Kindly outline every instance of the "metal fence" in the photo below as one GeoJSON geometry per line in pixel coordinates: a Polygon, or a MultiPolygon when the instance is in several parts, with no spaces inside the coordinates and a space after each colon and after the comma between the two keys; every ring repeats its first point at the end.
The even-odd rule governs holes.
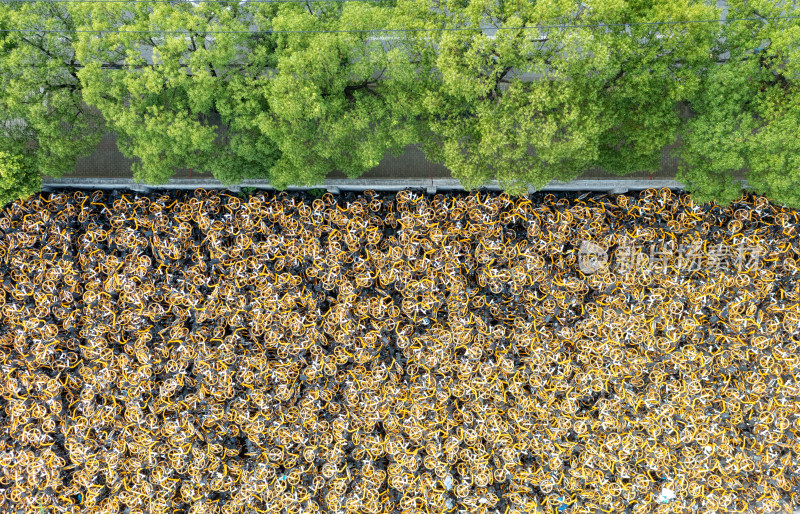
{"type": "MultiPolygon", "coordinates": [[[[226,186],[217,180],[206,178],[186,178],[172,179],[161,185],[150,185],[138,184],[131,179],[117,178],[66,178],[45,180],[43,190],[48,191],[60,190],[66,188],[119,190],[124,189],[140,192],[202,189],[224,189],[239,192],[248,188],[269,190],[274,189],[267,180],[246,180],[235,186],[226,186]]],[[[423,179],[395,179],[378,178],[374,179],[331,179],[318,186],[306,187],[289,187],[288,191],[305,191],[322,190],[333,193],[370,190],[381,191],[399,191],[405,189],[421,189],[431,194],[464,190],[459,181],[445,178],[423,179]]],[[[566,182],[554,181],[540,191],[576,191],[618,193],[656,188],[682,189],[682,184],[671,179],[585,179],[566,182]]],[[[500,191],[499,184],[492,182],[482,189],[500,191]]]]}

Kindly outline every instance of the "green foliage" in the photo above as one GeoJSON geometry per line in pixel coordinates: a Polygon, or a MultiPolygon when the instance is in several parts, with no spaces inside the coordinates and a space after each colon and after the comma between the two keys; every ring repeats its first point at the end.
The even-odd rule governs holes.
{"type": "MultiPolygon", "coordinates": [[[[593,166],[621,175],[657,169],[663,147],[678,142],[679,176],[698,201],[728,202],[741,194],[736,174],[745,169],[751,187],[786,205],[800,206],[800,20],[652,25],[648,22],[719,18],[721,14],[709,0],[556,0],[525,2],[474,0],[390,0],[369,2],[245,3],[226,0],[218,2],[0,3],[0,27],[67,29],[67,34],[0,32],[0,150],[23,159],[8,173],[26,181],[19,191],[30,190],[29,169],[56,177],[74,168],[76,159],[92,150],[107,122],[124,154],[133,159],[136,180],[161,184],[182,167],[210,173],[227,185],[249,178],[268,178],[275,187],[319,184],[335,169],[355,178],[410,144],[420,144],[430,159],[447,166],[468,189],[495,179],[513,194],[554,181],[572,179],[593,166]],[[486,31],[431,30],[482,26],[521,27],[575,25],[570,28],[486,31]],[[385,32],[381,29],[431,29],[425,32],[385,32]],[[151,66],[141,53],[153,55],[151,66]]],[[[795,4],[768,0],[729,0],[728,18],[798,14],[795,4]]]]}
{"type": "Polygon", "coordinates": [[[242,187],[239,192],[238,195],[241,199],[246,199],[252,195],[257,189],[258,188],[252,187],[242,187]]]}
{"type": "MultiPolygon", "coordinates": [[[[26,3],[0,3],[0,28],[67,30],[64,34],[27,32],[0,32],[0,143],[0,150],[25,156],[26,167],[39,173],[55,177],[74,170],[77,158],[89,154],[98,143],[103,130],[102,118],[82,103],[82,86],[77,75],[78,68],[73,49],[69,43],[75,38],[74,23],[64,6],[46,2],[26,3]]],[[[28,191],[33,182],[25,171],[26,182],[13,190],[28,191]]]]}
{"type": "Polygon", "coordinates": [[[235,104],[245,95],[241,84],[252,71],[248,70],[243,77],[240,59],[252,68],[264,55],[247,50],[253,43],[247,33],[250,15],[247,9],[236,2],[161,4],[127,2],[115,4],[74,4],[71,8],[76,19],[86,28],[130,31],[127,33],[82,33],[76,44],[77,55],[86,66],[79,73],[85,85],[85,101],[99,108],[117,134],[119,147],[124,154],[139,159],[133,166],[135,180],[156,184],[165,182],[179,167],[212,173],[226,185],[247,178],[271,178],[269,173],[276,156],[276,145],[241,124],[235,104]],[[152,66],[142,55],[142,47],[152,51],[152,66]],[[151,36],[147,30],[178,32],[151,36]],[[210,31],[240,31],[245,33],[209,34],[210,31]],[[107,69],[113,64],[122,64],[121,69],[107,69]]]}
{"type": "Polygon", "coordinates": [[[31,166],[27,159],[21,155],[17,155],[4,151],[0,150],[0,207],[5,206],[7,203],[26,198],[40,189],[42,181],[41,175],[35,167],[31,166]]]}
{"type": "MultiPolygon", "coordinates": [[[[749,186],[776,201],[794,207],[800,207],[800,89],[800,20],[784,19],[725,24],[720,34],[725,40],[713,53],[717,56],[729,51],[729,59],[724,65],[712,66],[701,76],[702,82],[690,102],[695,115],[688,123],[681,137],[685,143],[681,149],[681,158],[685,163],[678,176],[698,198],[716,200],[724,204],[738,197],[742,188],[733,179],[736,172],[745,171],[749,186]]],[[[737,18],[766,17],[799,14],[796,5],[762,0],[730,0],[728,16],[737,18]]]]}
{"type": "MultiPolygon", "coordinates": [[[[250,89],[255,99],[250,105],[257,108],[244,115],[266,136],[275,142],[281,152],[273,170],[273,186],[283,188],[290,184],[313,185],[321,183],[331,171],[338,170],[353,178],[378,165],[387,153],[399,154],[403,147],[419,141],[417,115],[413,99],[420,91],[419,77],[409,60],[411,56],[402,41],[374,41],[370,32],[358,33],[286,33],[275,36],[274,73],[269,77],[263,77],[250,89]]],[[[390,7],[382,3],[351,2],[318,4],[281,4],[264,26],[276,30],[364,30],[391,26],[395,21],[390,7]]],[[[262,8],[263,19],[269,18],[265,10],[275,7],[262,8]]]]}
{"type": "Polygon", "coordinates": [[[72,9],[81,26],[136,31],[158,30],[179,31],[191,26],[190,35],[108,34],[82,33],[75,49],[86,66],[79,74],[85,85],[85,100],[100,109],[118,135],[119,146],[125,155],[139,159],[134,165],[135,179],[151,183],[164,183],[179,167],[211,172],[228,185],[245,178],[268,178],[278,189],[293,184],[309,185],[319,183],[334,169],[354,177],[377,165],[387,152],[396,153],[419,139],[413,102],[416,74],[403,47],[370,41],[370,34],[293,34],[249,36],[247,30],[377,28],[391,23],[392,8],[383,4],[334,5],[264,4],[148,4],[131,2],[112,5],[76,4],[72,9]],[[140,54],[141,47],[154,47],[154,66],[148,66],[140,54]],[[242,31],[246,34],[206,34],[211,31],[242,31]],[[108,64],[123,62],[126,68],[107,70],[108,64]]]}
{"type": "MultiPolygon", "coordinates": [[[[602,115],[611,121],[609,129],[600,138],[600,154],[596,164],[603,169],[619,175],[659,169],[662,148],[675,142],[681,123],[678,106],[697,91],[700,86],[700,76],[712,63],[710,53],[718,35],[718,27],[711,24],[669,25],[630,25],[627,31],[624,26],[616,26],[607,33],[595,31],[596,37],[604,40],[610,51],[611,74],[601,86],[602,115]]],[[[702,2],[685,0],[661,0],[649,2],[640,2],[614,7],[607,4],[602,14],[602,20],[620,23],[641,23],[687,19],[713,19],[720,16],[718,10],[702,2]]]]}
{"type": "MultiPolygon", "coordinates": [[[[439,36],[436,69],[442,79],[424,94],[430,130],[424,149],[433,159],[443,163],[470,189],[494,178],[511,191],[523,191],[529,184],[539,189],[554,179],[569,180],[595,165],[619,174],[656,169],[662,147],[675,141],[680,122],[676,105],[698,88],[697,67],[707,64],[707,55],[715,37],[715,27],[699,24],[692,26],[612,26],[605,30],[586,28],[497,31],[495,38],[472,32],[446,32],[439,36]]],[[[490,22],[506,26],[617,23],[716,17],[716,11],[701,1],[610,2],[597,0],[583,3],[577,8],[573,2],[500,3],[476,2],[463,9],[458,3],[447,4],[448,14],[441,22],[448,26],[476,25],[490,22]]]]}

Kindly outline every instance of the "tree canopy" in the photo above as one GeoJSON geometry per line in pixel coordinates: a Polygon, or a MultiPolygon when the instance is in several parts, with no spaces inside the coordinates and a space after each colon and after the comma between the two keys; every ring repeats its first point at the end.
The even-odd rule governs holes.
{"type": "Polygon", "coordinates": [[[725,24],[720,33],[721,41],[714,53],[727,61],[723,65],[709,67],[701,76],[701,86],[690,99],[695,116],[688,122],[683,135],[684,142],[682,156],[684,164],[679,177],[700,200],[717,200],[724,203],[739,195],[740,189],[733,179],[736,171],[746,168],[748,185],[780,203],[800,208],[800,115],[800,19],[764,19],[772,17],[798,15],[796,4],[766,0],[728,0],[729,18],[760,18],[764,21],[749,21],[725,24]]]}
{"type": "Polygon", "coordinates": [[[281,152],[274,169],[275,180],[280,187],[291,183],[309,185],[319,183],[334,169],[354,178],[376,166],[388,152],[398,154],[405,146],[419,141],[419,110],[415,101],[424,84],[417,72],[409,45],[400,38],[377,39],[371,29],[393,28],[403,21],[395,19],[391,2],[331,2],[309,4],[287,3],[275,8],[262,8],[257,19],[264,30],[274,30],[273,69],[269,77],[263,77],[252,87],[253,95],[269,108],[247,113],[261,133],[275,141],[281,152]],[[341,32],[347,30],[365,32],[341,32]],[[311,31],[303,33],[289,31],[311,31]]]}
{"type": "Polygon", "coordinates": [[[708,0],[436,0],[380,0],[368,2],[243,3],[227,0],[218,2],[8,3],[0,4],[0,27],[66,30],[63,34],[40,32],[0,32],[0,121],[7,135],[0,148],[45,174],[57,175],[74,168],[76,158],[91,151],[106,125],[116,134],[121,151],[133,159],[136,180],[162,184],[181,167],[210,172],[228,185],[247,178],[267,178],[277,187],[318,184],[335,169],[355,178],[410,144],[419,144],[431,160],[445,165],[469,189],[495,179],[512,193],[542,187],[554,179],[569,180],[596,166],[619,175],[658,169],[663,148],[675,143],[682,165],[678,178],[701,200],[729,201],[741,192],[736,173],[746,169],[749,185],[785,204],[800,205],[796,184],[800,159],[800,96],[797,91],[800,20],[767,18],[798,13],[794,4],[757,0],[728,0],[727,17],[760,19],[726,23],[678,23],[687,20],[715,20],[724,13],[708,0]]]}
{"type": "Polygon", "coordinates": [[[30,161],[22,155],[10,153],[6,151],[0,150],[0,206],[18,200],[23,200],[40,189],[42,181],[40,172],[31,165],[30,161]]]}
{"type": "Polygon", "coordinates": [[[554,179],[570,180],[595,165],[620,174],[657,169],[662,148],[675,141],[679,124],[677,104],[697,88],[697,67],[705,62],[716,32],[713,26],[634,25],[643,22],[715,18],[715,9],[701,2],[662,0],[647,2],[600,2],[470,2],[466,8],[448,4],[445,24],[449,27],[541,27],[527,30],[498,30],[491,36],[483,32],[444,32],[440,38],[437,65],[442,80],[426,96],[432,134],[428,148],[432,156],[450,168],[454,175],[472,187],[494,178],[515,191],[531,184],[539,189],[554,179]]]}
{"type": "Polygon", "coordinates": [[[35,192],[41,182],[41,177],[33,177],[39,173],[55,177],[74,170],[77,158],[89,154],[98,143],[104,129],[102,117],[84,104],[82,85],[78,76],[80,65],[74,53],[75,25],[70,14],[63,4],[48,2],[25,3],[14,2],[0,5],[0,132],[0,151],[18,157],[25,170],[37,170],[35,174],[25,173],[24,184],[4,185],[21,194],[35,192]],[[57,30],[65,32],[14,32],[19,29],[57,30]]]}
{"type": "Polygon", "coordinates": [[[248,32],[252,12],[235,2],[201,3],[149,3],[127,2],[115,4],[78,3],[72,9],[83,27],[107,32],[82,32],[76,45],[77,55],[85,65],[79,75],[84,84],[84,94],[87,102],[98,107],[117,134],[120,149],[126,156],[139,158],[133,167],[135,179],[151,183],[164,183],[179,167],[211,172],[223,182],[233,183],[245,178],[272,178],[269,174],[276,157],[276,145],[241,124],[236,117],[236,103],[242,102],[241,84],[259,63],[265,64],[260,53],[247,51],[254,45],[248,32]]]}

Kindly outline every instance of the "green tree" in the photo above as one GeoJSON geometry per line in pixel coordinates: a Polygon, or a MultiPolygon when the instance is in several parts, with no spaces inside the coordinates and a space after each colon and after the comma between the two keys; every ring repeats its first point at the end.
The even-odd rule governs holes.
{"type": "Polygon", "coordinates": [[[20,157],[25,165],[4,178],[4,188],[17,192],[30,192],[41,183],[41,178],[34,180],[32,170],[55,178],[74,170],[77,158],[89,154],[99,141],[103,130],[103,118],[82,102],[82,85],[78,77],[79,67],[71,44],[75,36],[75,25],[64,6],[48,2],[25,3],[21,2],[0,3],[0,30],[23,30],[18,32],[0,32],[0,151],[20,157]],[[17,186],[10,184],[10,177],[23,177],[23,183],[17,186]],[[62,33],[48,33],[43,30],[67,31],[62,33]]]}
{"type": "MultiPolygon", "coordinates": [[[[491,38],[481,31],[441,31],[436,37],[437,56],[435,72],[440,80],[422,97],[429,128],[423,147],[431,158],[444,164],[466,187],[473,188],[495,178],[506,188],[516,192],[526,189],[529,183],[540,188],[555,178],[569,178],[586,169],[597,157],[597,140],[603,128],[598,122],[599,104],[585,84],[593,79],[590,72],[602,70],[605,53],[564,59],[562,53],[577,49],[579,34],[552,32],[546,35],[537,30],[500,30],[491,38]],[[571,80],[570,66],[576,66],[579,59],[585,71],[571,80]]],[[[433,17],[445,28],[477,27],[490,24],[503,27],[516,27],[574,20],[575,16],[564,2],[535,3],[485,2],[469,3],[465,8],[459,1],[448,2],[433,17]]]]}
{"type": "Polygon", "coordinates": [[[210,172],[224,183],[233,183],[245,178],[271,178],[270,171],[277,154],[276,146],[236,118],[237,104],[249,102],[241,86],[248,76],[263,72],[264,52],[251,52],[254,40],[248,32],[252,15],[247,6],[229,0],[215,3],[161,3],[75,4],[70,8],[83,27],[110,32],[80,34],[75,51],[85,66],[79,73],[85,84],[85,100],[98,107],[117,134],[120,149],[126,156],[139,159],[133,166],[135,180],[150,183],[163,183],[179,168],[192,168],[202,172],[210,172]],[[152,63],[148,63],[144,55],[152,51],[152,63]]]}
{"type": "Polygon", "coordinates": [[[720,14],[716,8],[703,1],[691,0],[657,0],[624,3],[604,2],[592,2],[595,20],[617,24],[595,34],[612,50],[610,64],[613,76],[601,85],[602,116],[610,121],[610,128],[603,133],[600,139],[600,153],[596,165],[610,172],[621,175],[642,171],[654,171],[660,167],[660,157],[665,146],[675,143],[682,123],[679,108],[699,90],[702,71],[713,65],[711,52],[719,35],[718,26],[709,23],[652,25],[647,23],[683,20],[702,20],[718,18],[720,14]]]}
{"type": "Polygon", "coordinates": [[[251,102],[252,110],[240,113],[248,123],[252,123],[280,148],[281,154],[273,171],[273,183],[279,187],[294,184],[312,185],[321,182],[332,170],[338,170],[353,178],[378,164],[387,152],[398,154],[403,147],[419,140],[419,112],[414,99],[422,87],[412,51],[402,38],[377,39],[381,34],[370,29],[391,28],[399,22],[390,2],[321,2],[261,7],[257,23],[264,30],[274,30],[275,54],[273,74],[251,81],[249,89],[258,99],[251,102]],[[356,33],[318,33],[313,31],[339,31],[364,30],[356,33]],[[290,31],[311,31],[307,34],[290,31]]]}
{"type": "Polygon", "coordinates": [[[694,69],[712,43],[715,31],[707,27],[623,26],[636,22],[714,17],[716,11],[701,1],[667,1],[611,2],[598,0],[586,2],[561,1],[524,3],[487,1],[477,2],[448,1],[437,16],[444,28],[481,27],[533,27],[526,30],[498,30],[491,38],[482,31],[442,31],[438,37],[436,70],[442,80],[424,96],[430,130],[424,147],[432,158],[446,164],[467,187],[475,187],[493,178],[509,190],[522,191],[529,185],[540,188],[554,179],[569,180],[596,165],[621,174],[656,168],[662,146],[675,141],[679,122],[677,104],[697,87],[694,69]],[[623,24],[600,28],[596,24],[623,24]],[[557,25],[575,25],[561,30],[557,25]]]}
{"type": "Polygon", "coordinates": [[[21,155],[15,155],[5,151],[0,151],[0,207],[4,207],[7,203],[26,198],[41,189],[42,179],[41,175],[37,169],[31,165],[25,157],[21,155]]]}
{"type": "MultiPolygon", "coordinates": [[[[721,30],[721,42],[714,54],[728,59],[723,64],[710,67],[702,76],[702,85],[690,102],[695,115],[688,123],[682,137],[685,142],[681,151],[683,165],[678,177],[699,200],[715,200],[724,204],[738,197],[742,188],[736,180],[738,172],[744,171],[749,184],[755,190],[780,203],[800,208],[800,87],[800,19],[767,20],[726,23],[721,30]]],[[[795,3],[760,0],[729,0],[728,18],[764,18],[800,14],[795,3]]]]}

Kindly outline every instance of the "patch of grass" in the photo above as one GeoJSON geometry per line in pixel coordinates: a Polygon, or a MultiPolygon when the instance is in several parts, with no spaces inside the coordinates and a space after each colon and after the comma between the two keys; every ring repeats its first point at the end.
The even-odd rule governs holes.
{"type": "Polygon", "coordinates": [[[253,187],[242,187],[238,193],[238,196],[243,199],[245,199],[250,196],[255,192],[257,188],[253,187]]]}

